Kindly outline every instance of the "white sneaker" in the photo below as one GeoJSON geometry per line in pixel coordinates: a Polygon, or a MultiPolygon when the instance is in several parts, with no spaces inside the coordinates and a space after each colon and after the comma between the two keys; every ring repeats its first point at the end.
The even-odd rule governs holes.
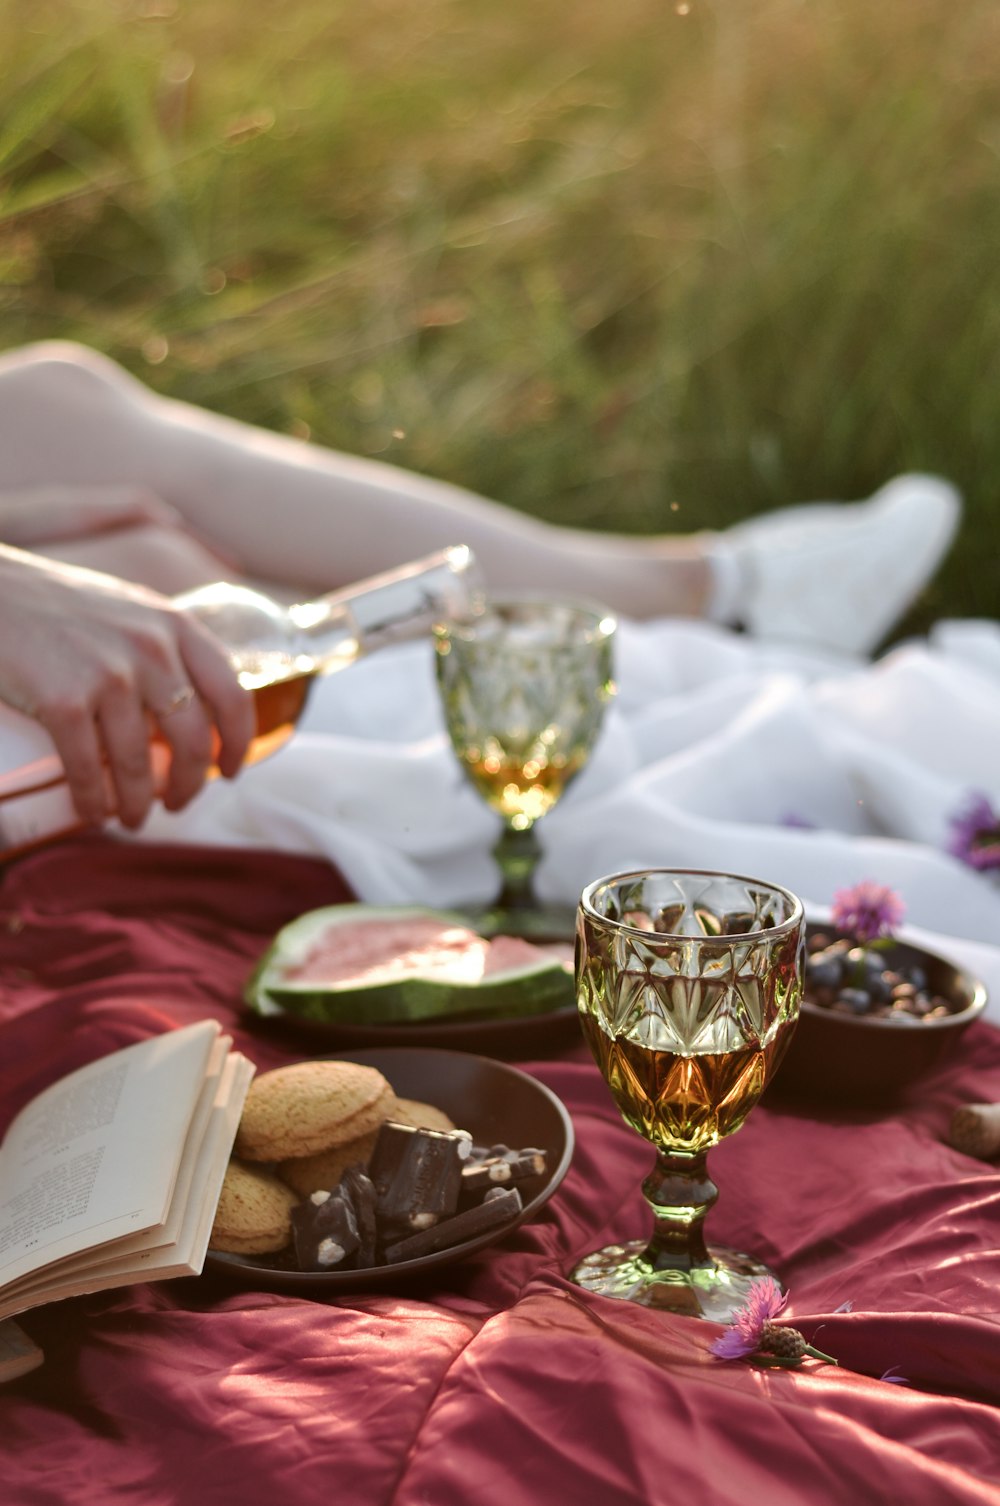
{"type": "Polygon", "coordinates": [[[960,496],[949,483],[930,475],[904,474],[889,482],[865,503],[823,503],[780,509],[734,526],[713,538],[710,549],[723,566],[720,573],[740,581],[730,611],[753,636],[857,655],[870,655],[932,577],[954,538],[961,512],[960,496]]]}

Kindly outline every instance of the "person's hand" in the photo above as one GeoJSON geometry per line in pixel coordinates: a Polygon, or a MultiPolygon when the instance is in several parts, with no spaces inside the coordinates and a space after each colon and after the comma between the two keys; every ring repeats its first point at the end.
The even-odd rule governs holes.
{"type": "Polygon", "coordinates": [[[96,825],[115,812],[127,827],[139,827],[158,793],[167,809],[179,810],[199,791],[213,762],[227,778],[239,770],[254,730],[253,698],[239,684],[223,648],[197,620],[178,610],[167,598],[115,578],[0,546],[0,700],[37,719],[51,735],[64,766],[80,819],[96,825]],[[157,791],[150,745],[155,722],[171,752],[165,787],[157,791]]]}

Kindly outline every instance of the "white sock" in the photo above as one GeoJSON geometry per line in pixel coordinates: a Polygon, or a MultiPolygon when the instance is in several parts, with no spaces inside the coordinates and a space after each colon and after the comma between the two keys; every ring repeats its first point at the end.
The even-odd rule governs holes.
{"type": "Polygon", "coordinates": [[[746,605],[746,580],[739,550],[729,541],[724,533],[705,534],[702,539],[710,572],[710,588],[705,614],[711,621],[726,625],[741,623],[746,605]]]}
{"type": "Polygon", "coordinates": [[[869,654],[880,643],[931,577],[951,543],[960,517],[960,500],[954,488],[939,477],[905,473],[893,479],[865,502],[808,504],[777,509],[703,538],[712,581],[706,615],[716,622],[741,625],[753,636],[857,655],[869,654]]]}

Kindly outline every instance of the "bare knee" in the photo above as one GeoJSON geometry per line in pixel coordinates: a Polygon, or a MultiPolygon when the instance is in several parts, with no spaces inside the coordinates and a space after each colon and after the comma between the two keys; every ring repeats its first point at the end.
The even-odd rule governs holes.
{"type": "Polygon", "coordinates": [[[108,356],[76,342],[52,340],[27,345],[0,355],[0,389],[8,401],[22,390],[30,399],[70,402],[93,405],[134,397],[144,390],[139,382],[108,356]]]}

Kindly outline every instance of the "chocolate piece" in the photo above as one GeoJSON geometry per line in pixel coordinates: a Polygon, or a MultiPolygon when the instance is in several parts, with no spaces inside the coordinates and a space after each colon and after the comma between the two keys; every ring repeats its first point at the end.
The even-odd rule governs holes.
{"type": "Polygon", "coordinates": [[[464,1131],[442,1131],[406,1126],[389,1121],[382,1125],[369,1163],[368,1172],[377,1194],[377,1214],[383,1238],[393,1239],[399,1234],[427,1229],[456,1210],[461,1185],[462,1167],[471,1149],[471,1137],[464,1131]]]}
{"type": "Polygon", "coordinates": [[[357,1223],[359,1242],[355,1263],[358,1268],[372,1267],[376,1262],[377,1234],[376,1210],[377,1198],[374,1184],[361,1166],[353,1165],[344,1172],[339,1188],[349,1201],[357,1223]]]}
{"type": "Polygon", "coordinates": [[[480,1203],[454,1216],[388,1246],[385,1252],[386,1264],[395,1264],[453,1247],[510,1221],[523,1209],[521,1195],[515,1186],[506,1189],[496,1188],[480,1203]]]}
{"type": "Polygon", "coordinates": [[[476,1154],[476,1147],[462,1170],[462,1193],[466,1196],[469,1192],[486,1190],[497,1185],[509,1185],[543,1173],[546,1166],[546,1153],[531,1146],[517,1151],[504,1146],[495,1146],[481,1156],[476,1154]]]}
{"type": "Polygon", "coordinates": [[[348,1197],[338,1188],[330,1192],[318,1191],[291,1210],[296,1256],[300,1270],[350,1269],[361,1243],[356,1217],[348,1197]]]}

